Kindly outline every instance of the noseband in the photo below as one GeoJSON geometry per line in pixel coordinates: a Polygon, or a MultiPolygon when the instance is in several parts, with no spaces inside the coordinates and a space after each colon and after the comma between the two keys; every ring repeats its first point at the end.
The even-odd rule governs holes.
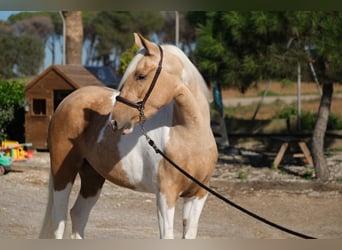
{"type": "Polygon", "coordinates": [[[145,104],[151,93],[155,85],[160,74],[162,68],[163,56],[163,51],[161,47],[161,46],[158,45],[158,47],[160,51],[160,60],[158,64],[158,67],[153,78],[149,88],[144,97],[142,101],[137,102],[133,102],[125,98],[120,96],[120,95],[116,97],[116,100],[138,110],[140,114],[140,122],[144,120],[145,119],[144,112],[144,108],[145,104]]]}

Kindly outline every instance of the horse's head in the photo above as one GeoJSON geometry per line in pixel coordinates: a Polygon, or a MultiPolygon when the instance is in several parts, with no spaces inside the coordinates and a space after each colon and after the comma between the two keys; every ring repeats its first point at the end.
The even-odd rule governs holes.
{"type": "MultiPolygon", "coordinates": [[[[113,111],[114,125],[116,129],[121,130],[125,133],[130,132],[133,126],[138,123],[141,119],[146,119],[156,113],[160,108],[169,103],[172,99],[177,78],[170,70],[166,70],[165,63],[165,57],[163,49],[159,46],[149,41],[140,35],[135,33],[135,42],[139,49],[137,54],[130,63],[124,75],[120,84],[120,95],[116,97],[116,102],[113,111]]],[[[168,60],[173,59],[169,56],[168,60]]]]}

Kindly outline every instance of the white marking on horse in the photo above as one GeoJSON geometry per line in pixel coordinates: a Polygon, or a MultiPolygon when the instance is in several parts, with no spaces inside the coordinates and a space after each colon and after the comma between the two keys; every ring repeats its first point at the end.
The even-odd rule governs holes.
{"type": "Polygon", "coordinates": [[[98,190],[97,194],[94,196],[88,198],[84,198],[81,194],[79,194],[75,203],[73,207],[70,212],[71,217],[72,221],[72,233],[71,238],[76,239],[80,239],[84,238],[84,230],[88,220],[90,212],[100,196],[101,190],[98,190]]]}
{"type": "Polygon", "coordinates": [[[55,238],[58,239],[62,239],[64,231],[67,218],[68,203],[68,199],[72,188],[72,183],[68,183],[65,189],[60,191],[54,191],[54,193],[53,197],[54,197],[52,213],[52,217],[56,224],[52,226],[54,230],[55,238]]]}
{"type": "Polygon", "coordinates": [[[114,107],[114,106],[116,102],[116,97],[120,95],[120,92],[118,91],[114,91],[113,94],[110,99],[111,99],[113,107],[114,107]]]}
{"type": "Polygon", "coordinates": [[[160,238],[165,239],[173,239],[174,237],[173,226],[174,228],[174,219],[175,207],[173,207],[169,208],[167,204],[167,199],[164,194],[163,194],[159,192],[157,195],[158,218],[160,233],[160,238]]]}
{"type": "Polygon", "coordinates": [[[205,195],[205,196],[200,199],[192,197],[190,198],[186,198],[184,202],[183,219],[184,228],[183,231],[183,238],[186,239],[195,239],[197,235],[198,225],[200,215],[203,208],[206,200],[208,196],[208,194],[205,195]]]}
{"type": "MultiPolygon", "coordinates": [[[[137,191],[153,192],[154,194],[157,190],[157,182],[156,177],[161,157],[149,146],[138,125],[134,127],[133,132],[127,135],[123,135],[118,145],[123,169],[126,172],[131,184],[135,186],[137,191]]],[[[172,125],[173,101],[159,110],[156,114],[144,122],[144,127],[148,134],[162,150],[164,149],[169,139],[170,126],[172,125]]]]}
{"type": "MultiPolygon", "coordinates": [[[[104,133],[106,128],[110,123],[112,119],[112,113],[109,113],[107,122],[104,125],[100,131],[96,142],[99,143],[104,139],[104,133]]],[[[116,102],[116,97],[121,94],[120,93],[119,91],[114,91],[113,94],[110,99],[111,99],[112,104],[113,108],[116,102]]]]}

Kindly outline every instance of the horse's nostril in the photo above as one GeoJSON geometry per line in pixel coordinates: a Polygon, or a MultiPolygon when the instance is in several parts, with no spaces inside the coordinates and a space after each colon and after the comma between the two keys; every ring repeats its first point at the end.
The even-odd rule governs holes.
{"type": "Polygon", "coordinates": [[[112,129],[115,131],[118,129],[118,125],[116,121],[117,120],[111,120],[112,129]]]}

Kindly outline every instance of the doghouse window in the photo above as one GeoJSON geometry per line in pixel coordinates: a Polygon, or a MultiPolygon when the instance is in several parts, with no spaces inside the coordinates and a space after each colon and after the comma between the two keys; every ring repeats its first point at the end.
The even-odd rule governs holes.
{"type": "Polygon", "coordinates": [[[33,99],[33,114],[36,115],[46,115],[46,100],[44,99],[33,99]]]}

